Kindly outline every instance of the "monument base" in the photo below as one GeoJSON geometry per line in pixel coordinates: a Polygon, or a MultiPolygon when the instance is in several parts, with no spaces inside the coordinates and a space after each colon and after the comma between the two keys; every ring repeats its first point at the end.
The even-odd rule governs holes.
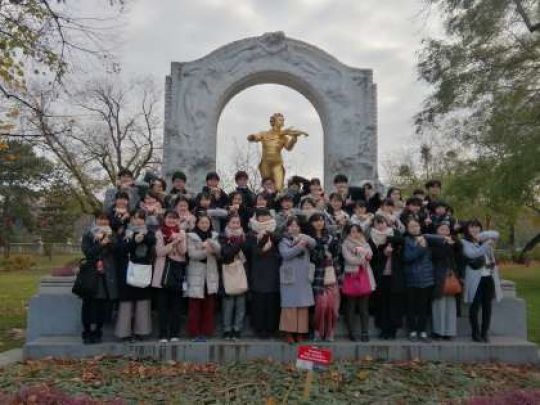
{"type": "MultiPolygon", "coordinates": [[[[279,361],[295,360],[296,348],[280,341],[255,339],[247,321],[242,340],[236,342],[214,339],[199,344],[185,339],[178,343],[159,344],[156,337],[149,337],[148,341],[131,344],[120,343],[113,335],[110,324],[104,330],[104,343],[96,345],[83,345],[80,338],[81,330],[80,317],[81,301],[71,293],[74,277],[46,277],[41,281],[38,294],[32,298],[29,304],[27,339],[24,349],[24,359],[33,359],[51,357],[79,358],[100,355],[122,355],[160,360],[203,362],[219,362],[238,361],[269,357],[279,361]]],[[[387,361],[412,360],[467,362],[488,361],[498,361],[512,363],[538,363],[538,347],[527,340],[526,307],[524,301],[516,296],[514,282],[502,281],[504,296],[502,301],[494,305],[490,345],[471,342],[466,305],[462,310],[463,317],[458,318],[458,337],[452,341],[434,341],[430,343],[412,343],[405,339],[405,332],[401,329],[397,340],[391,341],[375,339],[377,332],[372,323],[370,327],[372,338],[370,344],[345,341],[346,332],[343,322],[339,322],[335,342],[319,344],[332,347],[337,359],[362,359],[368,356],[374,359],[387,361]]],[[[218,329],[216,336],[221,335],[218,329]]]]}
{"type": "MultiPolygon", "coordinates": [[[[52,356],[62,358],[80,358],[98,356],[126,356],[136,359],[152,359],[158,361],[174,361],[202,363],[225,363],[270,358],[276,361],[289,362],[296,360],[297,347],[277,340],[268,340],[248,339],[232,342],[219,339],[212,339],[206,342],[196,342],[186,341],[162,344],[155,341],[139,342],[133,344],[110,342],[93,345],[83,345],[78,337],[68,336],[42,337],[24,346],[24,359],[38,359],[52,356]]],[[[538,363],[538,347],[534,344],[517,338],[501,337],[494,337],[489,344],[473,343],[467,339],[457,339],[453,341],[434,341],[430,343],[411,342],[401,339],[393,341],[373,340],[368,343],[362,343],[340,340],[330,343],[317,343],[317,346],[331,347],[335,360],[362,360],[368,358],[379,361],[404,361],[411,360],[470,363],[475,362],[501,362],[515,364],[538,363]]]]}

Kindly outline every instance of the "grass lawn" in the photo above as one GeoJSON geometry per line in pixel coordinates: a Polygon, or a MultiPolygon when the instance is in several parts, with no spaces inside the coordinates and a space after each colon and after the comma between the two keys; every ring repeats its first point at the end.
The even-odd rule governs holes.
{"type": "Polygon", "coordinates": [[[38,288],[39,279],[44,276],[50,274],[51,270],[71,262],[76,256],[65,255],[67,256],[53,256],[52,261],[48,257],[32,256],[32,260],[35,264],[30,269],[11,271],[6,271],[5,264],[0,262],[0,352],[21,346],[24,342],[24,330],[26,323],[27,302],[36,292],[38,288]]]}
{"type": "Polygon", "coordinates": [[[536,262],[528,266],[509,264],[503,265],[501,270],[503,278],[516,282],[518,296],[526,300],[527,307],[528,329],[528,339],[540,345],[540,263],[536,262]]]}

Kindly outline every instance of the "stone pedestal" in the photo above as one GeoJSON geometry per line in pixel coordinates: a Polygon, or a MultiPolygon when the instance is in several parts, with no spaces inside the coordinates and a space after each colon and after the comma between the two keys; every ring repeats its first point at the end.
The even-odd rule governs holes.
{"type": "MultiPolygon", "coordinates": [[[[211,361],[220,362],[272,357],[279,360],[288,361],[294,359],[295,348],[275,340],[265,341],[254,339],[246,320],[245,339],[235,344],[215,338],[208,342],[196,344],[186,340],[177,344],[159,345],[155,337],[149,338],[147,342],[130,345],[119,343],[112,335],[112,324],[104,329],[104,343],[99,345],[82,345],[80,337],[81,329],[80,314],[82,301],[71,293],[74,277],[45,277],[41,281],[38,293],[30,300],[29,307],[26,344],[24,350],[24,358],[41,358],[51,356],[74,358],[98,355],[127,355],[139,358],[152,358],[158,360],[175,360],[204,362],[211,361]]],[[[404,339],[404,331],[399,339],[391,342],[375,339],[376,331],[371,323],[372,340],[369,344],[353,343],[345,340],[346,333],[343,322],[339,323],[336,342],[331,345],[337,359],[360,359],[366,356],[382,360],[403,360],[419,358],[423,360],[468,362],[475,361],[501,361],[517,363],[537,362],[538,358],[536,345],[527,342],[526,306],[524,301],[516,296],[514,282],[503,280],[502,284],[504,296],[501,302],[494,305],[491,332],[492,344],[484,345],[472,343],[469,337],[470,332],[467,316],[467,307],[463,305],[463,316],[458,321],[458,338],[452,342],[435,342],[431,344],[411,343],[404,339]]],[[[216,336],[221,336],[217,330],[216,336]]]]}

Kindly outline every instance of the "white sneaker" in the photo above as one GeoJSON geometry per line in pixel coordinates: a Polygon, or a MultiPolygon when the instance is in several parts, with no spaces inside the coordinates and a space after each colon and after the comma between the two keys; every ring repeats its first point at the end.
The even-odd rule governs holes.
{"type": "Polygon", "coordinates": [[[163,343],[161,344],[166,343],[168,342],[168,340],[164,338],[162,339],[161,340],[160,338],[159,343],[163,343]]]}
{"type": "Polygon", "coordinates": [[[417,339],[417,332],[410,332],[409,335],[409,340],[412,341],[416,341],[417,339]]]}
{"type": "Polygon", "coordinates": [[[170,339],[170,342],[178,342],[181,340],[177,337],[174,337],[170,339]]]}

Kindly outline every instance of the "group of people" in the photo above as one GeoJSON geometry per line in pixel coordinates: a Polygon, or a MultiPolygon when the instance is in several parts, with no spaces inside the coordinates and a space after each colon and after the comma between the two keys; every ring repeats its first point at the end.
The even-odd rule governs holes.
{"type": "Polygon", "coordinates": [[[179,171],[172,176],[172,187],[168,190],[164,179],[152,178],[146,188],[136,184],[131,171],[121,170],[118,186],[106,192],[103,212],[96,213],[94,225],[84,234],[82,245],[86,267],[97,274],[99,287],[82,299],[83,342],[91,343],[101,342],[103,325],[115,311],[115,335],[122,340],[143,339],[152,334],[152,308],[157,310],[160,342],[178,341],[182,335],[181,320],[187,303],[187,336],[202,342],[215,334],[215,313],[220,307],[223,338],[240,339],[247,314],[254,332],[261,338],[275,337],[279,332],[289,344],[309,339],[333,341],[339,316],[343,315],[350,340],[366,342],[370,339],[370,315],[381,339],[395,339],[399,329],[405,326],[410,340],[451,339],[456,335],[457,316],[462,301],[469,304],[469,317],[473,341],[488,342],[492,300],[501,297],[500,281],[493,251],[498,232],[484,231],[479,220],[455,221],[450,206],[441,199],[441,182],[433,179],[404,201],[399,188],[391,187],[383,197],[369,181],[361,187],[349,186],[347,177],[341,173],[334,177],[333,192],[325,193],[318,178],[307,180],[295,175],[279,193],[271,177],[262,180],[262,189],[257,194],[248,188],[248,174],[240,170],[235,177],[236,189],[228,194],[221,187],[217,172],[207,173],[206,184],[197,195],[186,189],[187,175],[179,171]]]}

